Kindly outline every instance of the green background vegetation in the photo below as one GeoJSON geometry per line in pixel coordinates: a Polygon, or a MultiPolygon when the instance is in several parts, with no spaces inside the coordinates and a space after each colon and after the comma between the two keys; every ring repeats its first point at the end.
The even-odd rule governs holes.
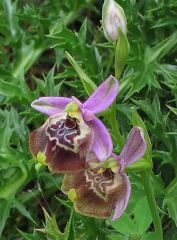
{"type": "MultiPolygon", "coordinates": [[[[41,167],[32,158],[28,146],[29,133],[45,121],[45,116],[33,110],[30,106],[31,102],[40,96],[70,96],[74,95],[83,100],[87,97],[80,79],[78,75],[66,58],[65,51],[69,52],[88,76],[98,85],[111,74],[114,75],[114,52],[111,44],[107,43],[102,31],[100,22],[103,1],[79,0],[42,0],[20,1],[0,0],[0,147],[0,239],[5,240],[23,239],[28,240],[56,239],[69,240],[77,239],[124,240],[128,239],[151,240],[158,239],[153,232],[152,219],[139,173],[131,171],[129,173],[132,184],[133,191],[127,211],[118,221],[92,219],[78,214],[72,211],[72,204],[60,190],[62,176],[51,174],[45,167],[41,167]]],[[[177,239],[177,120],[177,54],[177,2],[173,0],[154,0],[150,1],[120,0],[119,4],[123,7],[128,21],[128,37],[131,48],[127,64],[121,78],[121,90],[118,97],[117,112],[121,133],[126,137],[131,128],[132,118],[132,112],[131,107],[135,107],[144,121],[152,142],[153,171],[152,182],[162,221],[165,239],[172,240],[177,239]]]]}

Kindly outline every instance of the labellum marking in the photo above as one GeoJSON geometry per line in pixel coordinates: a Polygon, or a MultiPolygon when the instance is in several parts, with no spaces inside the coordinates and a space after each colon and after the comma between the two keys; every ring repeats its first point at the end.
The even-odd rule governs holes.
{"type": "Polygon", "coordinates": [[[96,169],[88,169],[85,171],[86,183],[90,185],[89,188],[90,189],[92,189],[95,194],[99,197],[105,201],[109,200],[108,199],[108,195],[107,191],[106,191],[108,187],[110,187],[115,184],[114,178],[114,174],[110,169],[106,169],[105,171],[100,174],[98,172],[99,169],[98,168],[96,169]]]}
{"type": "Polygon", "coordinates": [[[47,128],[46,130],[46,134],[49,138],[50,141],[54,143],[52,149],[53,152],[56,148],[56,146],[62,147],[66,149],[66,150],[69,149],[73,151],[75,150],[75,141],[74,143],[75,138],[81,134],[81,133],[77,120],[68,116],[66,116],[66,119],[57,119],[55,123],[52,122],[47,128]],[[55,139],[55,143],[54,141],[55,139]]]}

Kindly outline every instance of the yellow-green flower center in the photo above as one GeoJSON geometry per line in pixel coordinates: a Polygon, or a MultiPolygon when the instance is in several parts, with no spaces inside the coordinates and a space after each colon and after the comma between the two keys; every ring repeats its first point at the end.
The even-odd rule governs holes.
{"type": "Polygon", "coordinates": [[[111,171],[115,173],[119,170],[120,166],[119,162],[113,158],[110,158],[105,161],[103,162],[92,163],[90,166],[91,168],[95,168],[100,167],[100,168],[97,173],[100,174],[102,174],[106,169],[110,169],[113,170],[111,171]]]}
{"type": "Polygon", "coordinates": [[[81,115],[81,112],[78,104],[74,102],[70,102],[69,105],[68,103],[65,109],[65,113],[66,111],[67,113],[70,117],[79,119],[81,115]]]}

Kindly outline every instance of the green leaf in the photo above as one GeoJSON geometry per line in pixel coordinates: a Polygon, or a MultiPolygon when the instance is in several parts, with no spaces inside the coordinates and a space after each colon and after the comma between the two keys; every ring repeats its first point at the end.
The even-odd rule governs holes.
{"type": "Polygon", "coordinates": [[[143,236],[140,240],[159,240],[159,237],[157,233],[153,232],[148,232],[147,234],[143,236]]]}
{"type": "Polygon", "coordinates": [[[152,48],[148,48],[145,55],[145,63],[148,64],[156,60],[158,61],[160,60],[174,48],[175,45],[176,47],[177,41],[177,31],[175,31],[175,32],[161,42],[159,44],[152,48]]]}
{"type": "Polygon", "coordinates": [[[4,198],[8,200],[9,198],[13,198],[16,193],[19,189],[25,182],[28,176],[26,167],[22,165],[19,165],[21,166],[15,168],[15,172],[11,178],[6,181],[6,183],[2,186],[0,188],[0,198],[4,198]]]}
{"type": "Polygon", "coordinates": [[[124,237],[120,235],[116,234],[117,235],[109,235],[108,238],[110,240],[125,240],[125,237],[124,237]]]}
{"type": "Polygon", "coordinates": [[[88,240],[97,239],[104,239],[102,240],[108,239],[105,237],[105,233],[104,228],[105,227],[104,220],[100,219],[96,219],[91,217],[87,217],[79,214],[75,215],[79,217],[77,218],[80,219],[84,225],[85,231],[85,233],[88,238],[88,240]]]}
{"type": "Polygon", "coordinates": [[[172,218],[174,221],[177,227],[177,203],[176,205],[177,201],[177,178],[175,178],[173,182],[171,184],[167,189],[167,191],[165,197],[164,202],[167,206],[168,211],[170,218],[172,218]]]}
{"type": "Polygon", "coordinates": [[[8,116],[7,118],[7,112],[6,115],[6,120],[2,125],[2,127],[0,127],[0,134],[1,138],[0,151],[1,153],[5,152],[9,152],[9,149],[10,139],[14,130],[14,128],[13,130],[10,126],[10,120],[8,116]]]}
{"type": "Polygon", "coordinates": [[[66,225],[65,229],[66,230],[62,233],[58,227],[55,216],[54,215],[50,216],[47,211],[43,208],[44,213],[45,217],[45,224],[43,229],[36,229],[39,231],[44,233],[50,238],[52,238],[52,240],[59,240],[57,239],[64,240],[69,240],[71,227],[72,224],[73,212],[72,210],[70,216],[69,220],[66,225]]]}
{"type": "Polygon", "coordinates": [[[6,14],[9,25],[10,31],[13,38],[15,38],[17,34],[17,17],[15,15],[17,6],[17,2],[13,2],[13,4],[11,0],[5,0],[2,2],[4,2],[6,9],[6,14]]]}
{"type": "Polygon", "coordinates": [[[35,233],[30,234],[23,232],[18,229],[18,231],[23,238],[23,240],[42,240],[43,238],[42,239],[40,235],[36,233],[36,231],[33,232],[35,233]]]}
{"type": "Polygon", "coordinates": [[[97,86],[95,84],[85,73],[74,59],[68,52],[65,52],[65,54],[68,60],[75,70],[79,76],[86,92],[89,95],[91,95],[96,88],[97,86]]]}
{"type": "Polygon", "coordinates": [[[14,77],[18,77],[20,76],[22,72],[26,72],[34,63],[37,60],[44,50],[45,49],[43,45],[38,46],[40,47],[33,46],[35,45],[34,41],[31,41],[28,45],[24,43],[22,43],[22,46],[19,52],[19,54],[17,58],[15,66],[14,65],[13,73],[12,73],[14,77]]]}
{"type": "Polygon", "coordinates": [[[46,234],[48,236],[53,238],[51,239],[55,239],[57,240],[57,238],[59,239],[63,239],[63,234],[59,229],[54,215],[52,216],[49,215],[47,211],[43,208],[45,219],[45,224],[43,229],[37,229],[37,230],[46,234]]]}
{"type": "MultiPolygon", "coordinates": [[[[155,72],[157,68],[157,63],[151,63],[147,65],[146,63],[142,62],[139,63],[136,64],[139,65],[137,64],[141,65],[137,68],[136,68],[134,73],[129,79],[128,77],[128,81],[126,84],[130,83],[130,89],[126,95],[124,101],[131,97],[134,93],[138,92],[138,93],[147,85],[149,85],[151,89],[152,85],[154,88],[161,89],[161,87],[157,80],[155,76],[155,72]]],[[[138,63],[138,60],[137,61],[138,63]]]]}
{"type": "Polygon", "coordinates": [[[161,112],[160,101],[159,102],[159,97],[156,93],[154,97],[152,102],[148,99],[144,100],[136,100],[132,99],[132,100],[139,108],[145,112],[152,121],[154,124],[155,126],[158,123],[162,123],[163,125],[164,121],[163,116],[161,112]]]}
{"type": "Polygon", "coordinates": [[[86,39],[87,27],[87,19],[86,17],[80,29],[79,34],[79,39],[82,45],[86,43],[86,39]]]}
{"type": "Polygon", "coordinates": [[[64,240],[70,240],[74,239],[74,231],[72,222],[73,218],[73,211],[75,210],[72,210],[70,215],[69,222],[68,220],[67,224],[65,228],[64,235],[64,240]]]}
{"type": "Polygon", "coordinates": [[[143,196],[145,197],[140,198],[137,203],[135,207],[134,212],[135,217],[134,220],[137,226],[137,230],[139,235],[145,234],[144,233],[149,227],[152,221],[152,218],[148,203],[147,198],[147,197],[143,196]]]}
{"type": "Polygon", "coordinates": [[[125,35],[119,27],[119,37],[116,45],[115,54],[115,76],[118,80],[121,75],[126,63],[129,53],[130,47],[126,34],[125,35]]]}
{"type": "Polygon", "coordinates": [[[23,215],[27,218],[34,223],[35,223],[35,222],[30,213],[30,211],[28,211],[22,203],[14,199],[13,202],[14,207],[23,215]]]}
{"type": "Polygon", "coordinates": [[[132,235],[136,233],[137,231],[136,232],[136,227],[133,221],[129,215],[125,213],[120,217],[121,218],[117,221],[111,222],[110,223],[114,229],[121,233],[126,234],[132,235]]]}
{"type": "Polygon", "coordinates": [[[61,198],[56,197],[56,198],[59,202],[60,203],[65,207],[68,209],[72,210],[72,204],[71,206],[70,201],[61,199],[61,198]]]}
{"type": "Polygon", "coordinates": [[[7,96],[12,96],[10,97],[19,96],[20,100],[21,98],[21,90],[17,84],[4,81],[1,78],[0,81],[0,94],[7,96]]]}
{"type": "Polygon", "coordinates": [[[0,237],[1,239],[2,232],[5,225],[6,221],[9,216],[11,205],[11,201],[6,200],[4,199],[0,199],[0,237]]]}
{"type": "Polygon", "coordinates": [[[172,112],[177,116],[177,108],[172,107],[168,105],[166,105],[170,110],[172,112]]]}

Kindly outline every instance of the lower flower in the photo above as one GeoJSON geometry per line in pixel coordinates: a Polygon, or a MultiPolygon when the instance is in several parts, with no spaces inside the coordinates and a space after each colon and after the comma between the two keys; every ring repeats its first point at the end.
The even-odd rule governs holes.
{"type": "Polygon", "coordinates": [[[146,148],[146,142],[144,138],[143,131],[140,127],[134,127],[131,132],[129,136],[126,144],[119,155],[112,153],[107,159],[105,154],[105,161],[100,162],[97,157],[90,153],[87,158],[87,164],[85,169],[77,173],[65,174],[61,190],[68,195],[68,196],[74,203],[75,210],[81,214],[98,218],[107,218],[111,216],[114,209],[113,221],[114,220],[120,217],[126,208],[128,203],[131,192],[131,185],[128,177],[125,173],[125,168],[129,165],[135,162],[141,158],[145,154],[146,148]]]}
{"type": "MultiPolygon", "coordinates": [[[[104,164],[92,160],[87,163],[86,169],[76,174],[65,174],[62,186],[62,190],[65,194],[69,194],[71,190],[75,189],[75,193],[74,206],[76,211],[84,215],[100,218],[107,218],[112,215],[112,210],[115,209],[116,205],[125,197],[126,193],[129,189],[127,185],[127,179],[124,174],[120,174],[119,171],[114,172],[111,168],[105,168],[101,166],[104,164]]],[[[116,164],[118,162],[115,160],[116,164]]]]}

